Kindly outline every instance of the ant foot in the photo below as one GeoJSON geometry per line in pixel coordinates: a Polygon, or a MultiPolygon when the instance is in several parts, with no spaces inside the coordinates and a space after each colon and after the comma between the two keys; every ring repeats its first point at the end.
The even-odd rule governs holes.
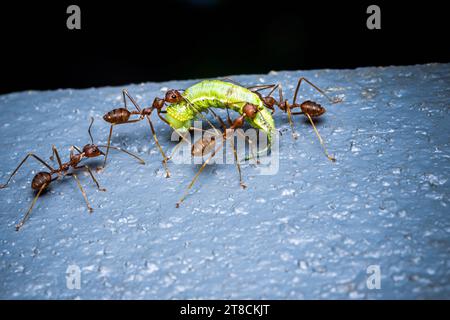
{"type": "Polygon", "coordinates": [[[248,187],[243,183],[241,181],[240,186],[243,188],[241,189],[245,189],[248,187]]]}
{"type": "Polygon", "coordinates": [[[343,98],[339,97],[334,97],[332,101],[333,104],[339,103],[343,101],[343,98]]]}
{"type": "Polygon", "coordinates": [[[293,131],[292,136],[295,140],[297,140],[299,136],[298,133],[294,132],[293,131]]]}
{"type": "Polygon", "coordinates": [[[108,191],[107,190],[106,188],[100,188],[97,190],[104,192],[108,191]]]}
{"type": "Polygon", "coordinates": [[[180,206],[180,202],[176,203],[176,208],[179,208],[180,206]]]}
{"type": "Polygon", "coordinates": [[[327,156],[328,159],[333,162],[336,162],[336,158],[332,156],[327,156]]]}
{"type": "Polygon", "coordinates": [[[90,214],[94,211],[92,207],[88,207],[88,208],[90,214]]]}
{"type": "Polygon", "coordinates": [[[104,167],[97,167],[96,170],[96,172],[101,173],[104,169],[104,167]]]}
{"type": "Polygon", "coordinates": [[[0,184],[0,189],[6,188],[7,186],[7,184],[0,184]]]}

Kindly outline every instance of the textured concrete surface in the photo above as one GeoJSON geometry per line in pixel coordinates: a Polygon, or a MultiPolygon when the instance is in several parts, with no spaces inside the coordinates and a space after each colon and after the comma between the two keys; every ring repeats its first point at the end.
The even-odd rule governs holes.
{"type": "MultiPolygon", "coordinates": [[[[325,158],[310,125],[301,118],[295,119],[299,140],[292,139],[285,114],[276,112],[275,120],[283,135],[280,142],[280,170],[276,176],[259,176],[251,165],[243,166],[247,190],[239,189],[234,166],[217,165],[206,168],[195,190],[179,210],[174,206],[198,166],[170,164],[172,178],[165,179],[158,152],[150,138],[146,122],[116,127],[113,143],[142,155],[148,163],[143,167],[125,155],[113,152],[107,170],[97,175],[100,183],[109,190],[105,193],[96,191],[87,175],[80,175],[95,211],[89,215],[74,181],[68,178],[55,184],[39,201],[30,219],[19,233],[13,227],[23,215],[34,195],[29,186],[33,175],[44,168],[31,160],[7,189],[0,190],[0,298],[68,298],[166,299],[179,298],[365,299],[382,298],[450,298],[449,146],[450,64],[433,64],[420,66],[272,73],[265,75],[233,77],[244,84],[281,82],[290,100],[298,76],[305,76],[320,86],[345,99],[342,104],[330,105],[318,94],[305,86],[301,99],[315,99],[329,110],[317,126],[338,162],[332,164],[325,158]],[[81,268],[81,289],[72,291],[66,287],[66,270],[70,264],[81,268]],[[381,270],[381,289],[369,290],[366,286],[368,265],[379,265],[381,270]]],[[[107,111],[120,105],[120,88],[14,93],[0,96],[1,138],[0,178],[2,182],[28,151],[35,151],[48,160],[54,143],[67,158],[70,144],[83,145],[88,142],[87,128],[90,115],[96,118],[93,131],[95,139],[105,142],[109,127],[100,117],[107,111]]],[[[166,88],[185,88],[196,81],[173,82],[126,86],[142,105],[147,105],[166,88]]],[[[160,140],[165,149],[173,147],[169,128],[154,117],[160,140]]],[[[91,160],[88,164],[96,167],[101,161],[91,160]]]]}

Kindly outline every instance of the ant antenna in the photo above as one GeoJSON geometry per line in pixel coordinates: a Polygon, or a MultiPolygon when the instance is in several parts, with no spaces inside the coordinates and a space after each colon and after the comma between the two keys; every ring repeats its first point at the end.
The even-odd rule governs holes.
{"type": "Polygon", "coordinates": [[[94,120],[93,116],[92,118],[91,116],[91,122],[89,127],[88,130],[89,135],[91,140],[91,144],[94,144],[94,142],[91,132],[91,128],[93,124],[94,120]]]}

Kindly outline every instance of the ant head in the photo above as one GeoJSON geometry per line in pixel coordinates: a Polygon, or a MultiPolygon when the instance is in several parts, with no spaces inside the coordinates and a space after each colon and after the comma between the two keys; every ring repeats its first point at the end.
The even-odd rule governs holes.
{"type": "Polygon", "coordinates": [[[326,112],[326,109],[319,104],[313,101],[308,100],[304,102],[299,106],[304,114],[307,114],[312,117],[316,117],[320,116],[326,112]]]}
{"type": "Polygon", "coordinates": [[[97,157],[104,154],[99,148],[97,145],[93,144],[88,144],[83,147],[83,153],[84,153],[86,157],[90,158],[97,157]]]}
{"type": "Polygon", "coordinates": [[[243,112],[247,118],[254,119],[256,116],[256,114],[258,111],[257,107],[255,105],[248,103],[246,103],[243,108],[243,112]]]}
{"type": "MultiPolygon", "coordinates": [[[[91,132],[91,128],[93,124],[94,120],[94,119],[92,116],[91,119],[90,125],[88,129],[88,132],[91,140],[91,144],[86,144],[83,148],[83,152],[85,156],[90,158],[92,157],[96,157],[104,154],[98,147],[98,146],[94,144],[94,141],[91,132]]],[[[105,117],[109,114],[108,112],[108,114],[103,117],[105,117]]]]}
{"type": "Polygon", "coordinates": [[[172,90],[167,91],[165,95],[165,101],[169,103],[177,103],[182,101],[183,99],[183,98],[178,90],[176,90],[172,89],[172,90]]]}
{"type": "Polygon", "coordinates": [[[276,100],[271,96],[266,96],[268,97],[263,97],[262,99],[265,105],[269,107],[273,107],[276,103],[276,100]]]}

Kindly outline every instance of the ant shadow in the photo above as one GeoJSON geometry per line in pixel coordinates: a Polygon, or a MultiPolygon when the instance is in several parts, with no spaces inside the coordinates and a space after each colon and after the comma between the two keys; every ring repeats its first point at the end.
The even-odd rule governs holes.
{"type": "MultiPolygon", "coordinates": [[[[154,146],[154,142],[152,134],[149,127],[145,128],[140,128],[133,131],[132,132],[124,130],[125,131],[120,131],[115,128],[117,134],[111,138],[111,145],[120,147],[127,148],[135,146],[139,150],[141,150],[143,146],[143,143],[149,143],[149,146],[154,146]]],[[[169,145],[171,141],[171,134],[170,130],[166,130],[157,132],[157,137],[160,143],[169,145]]]]}
{"type": "MultiPolygon", "coordinates": [[[[326,123],[327,122],[326,118],[322,117],[317,117],[319,118],[312,118],[316,126],[322,124],[326,123]]],[[[306,124],[311,126],[311,124],[308,118],[306,117],[302,117],[302,120],[301,120],[303,124],[306,124]]]]}

